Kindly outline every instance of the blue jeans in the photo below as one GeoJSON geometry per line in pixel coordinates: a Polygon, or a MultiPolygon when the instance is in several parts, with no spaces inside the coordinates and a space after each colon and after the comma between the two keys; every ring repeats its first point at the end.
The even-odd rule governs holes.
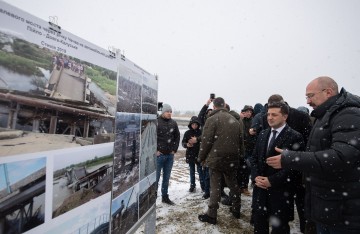
{"type": "Polygon", "coordinates": [[[161,170],[163,170],[163,174],[161,191],[162,197],[164,197],[168,196],[168,187],[174,160],[174,154],[162,154],[158,156],[157,157],[156,179],[156,184],[158,188],[158,183],[160,178],[161,172],[161,170]]]}
{"type": "Polygon", "coordinates": [[[203,170],[201,164],[193,162],[189,162],[190,176],[190,187],[194,188],[196,187],[195,178],[195,164],[199,176],[200,186],[203,191],[205,188],[204,183],[204,179],[203,170]]]}

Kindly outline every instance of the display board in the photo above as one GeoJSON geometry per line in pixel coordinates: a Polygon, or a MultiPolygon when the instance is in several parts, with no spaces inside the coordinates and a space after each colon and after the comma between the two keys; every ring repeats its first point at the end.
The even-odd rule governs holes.
{"type": "Polygon", "coordinates": [[[124,233],[131,232],[143,222],[150,210],[154,210],[156,197],[155,173],[157,90],[157,78],[123,56],[99,47],[66,31],[54,23],[42,20],[4,2],[0,1],[0,193],[0,233],[124,233]]]}

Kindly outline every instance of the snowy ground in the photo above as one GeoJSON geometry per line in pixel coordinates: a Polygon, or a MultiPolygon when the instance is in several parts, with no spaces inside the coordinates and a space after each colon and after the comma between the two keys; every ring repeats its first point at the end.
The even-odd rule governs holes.
{"type": "MultiPolygon", "coordinates": [[[[203,223],[198,220],[198,215],[206,211],[208,200],[202,200],[202,193],[198,181],[197,182],[197,189],[195,193],[189,193],[189,170],[184,158],[184,151],[177,152],[171,176],[169,188],[169,198],[177,204],[174,206],[170,206],[161,202],[161,195],[158,196],[156,203],[156,233],[162,234],[177,233],[230,233],[243,233],[241,234],[253,233],[253,227],[249,224],[251,211],[251,197],[242,195],[241,200],[242,200],[241,217],[240,219],[233,218],[229,211],[229,207],[221,204],[218,212],[217,225],[203,223]]],[[[297,219],[290,224],[292,234],[300,234],[299,225],[297,219]]],[[[161,194],[160,189],[157,193],[161,194]]],[[[136,233],[142,233],[141,231],[136,233]]]]}

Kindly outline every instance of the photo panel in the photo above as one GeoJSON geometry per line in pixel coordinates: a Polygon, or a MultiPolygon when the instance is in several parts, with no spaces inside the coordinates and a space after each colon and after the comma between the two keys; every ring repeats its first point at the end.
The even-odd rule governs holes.
{"type": "Polygon", "coordinates": [[[146,72],[143,77],[142,88],[142,113],[145,114],[152,114],[156,115],[157,114],[158,106],[157,100],[158,92],[158,83],[157,76],[151,76],[146,72]]]}
{"type": "Polygon", "coordinates": [[[141,105],[142,83],[142,77],[140,73],[138,73],[137,69],[129,64],[129,62],[120,62],[118,70],[118,81],[117,86],[118,84],[117,103],[117,112],[137,113],[141,113],[141,105]]]}
{"type": "Polygon", "coordinates": [[[46,157],[4,163],[0,163],[0,219],[2,223],[0,227],[0,233],[20,233],[28,231],[44,223],[46,202],[45,203],[46,181],[46,157]]]}
{"type": "Polygon", "coordinates": [[[139,219],[138,209],[139,205],[138,197],[139,193],[139,185],[137,184],[128,190],[112,201],[111,210],[111,233],[123,234],[127,233],[136,223],[139,219]]]}
{"type": "Polygon", "coordinates": [[[139,186],[139,215],[140,219],[143,215],[145,215],[148,210],[156,203],[156,199],[157,195],[156,194],[156,172],[154,172],[140,181],[139,186]]]}
{"type": "Polygon", "coordinates": [[[156,166],[157,134],[157,115],[147,114],[142,114],[141,121],[141,136],[140,171],[140,180],[141,180],[155,171],[156,171],[156,166]]]}
{"type": "Polygon", "coordinates": [[[71,151],[67,150],[67,151],[57,153],[54,157],[53,186],[53,196],[52,217],[55,218],[102,195],[111,191],[112,183],[113,157],[113,150],[112,145],[110,142],[108,147],[103,147],[102,145],[85,147],[71,151]]]}
{"type": "Polygon", "coordinates": [[[95,199],[94,199],[83,205],[71,210],[64,215],[59,216],[47,222],[46,224],[33,229],[26,234],[35,234],[42,233],[61,234],[65,233],[76,234],[101,233],[109,233],[110,227],[110,216],[111,194],[110,192],[102,195],[95,199]]]}
{"type": "Polygon", "coordinates": [[[115,198],[128,189],[139,182],[139,164],[140,142],[140,122],[141,114],[129,113],[117,113],[116,118],[116,128],[114,148],[114,168],[113,191],[113,197],[115,198]]]}

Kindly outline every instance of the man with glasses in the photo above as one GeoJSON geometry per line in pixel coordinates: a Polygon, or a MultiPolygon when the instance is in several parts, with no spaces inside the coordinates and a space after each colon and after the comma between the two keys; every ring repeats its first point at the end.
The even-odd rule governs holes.
{"type": "Polygon", "coordinates": [[[299,170],[305,173],[306,177],[306,201],[305,211],[308,218],[316,223],[317,233],[329,233],[333,234],[342,233],[360,233],[360,141],[360,98],[348,92],[343,88],[338,93],[338,85],[331,77],[318,77],[310,82],[306,88],[306,95],[307,103],[314,109],[311,114],[316,119],[307,144],[307,152],[297,152],[289,150],[276,149],[281,154],[267,159],[267,164],[277,169],[282,168],[299,170]]]}

